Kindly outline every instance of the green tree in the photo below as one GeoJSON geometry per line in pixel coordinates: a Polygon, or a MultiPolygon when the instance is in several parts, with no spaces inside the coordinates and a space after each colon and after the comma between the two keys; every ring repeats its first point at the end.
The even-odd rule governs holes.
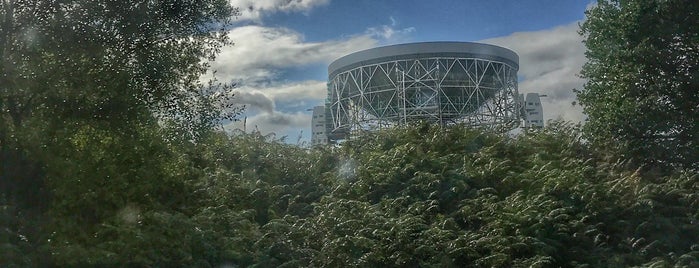
{"type": "Polygon", "coordinates": [[[216,260],[197,250],[208,243],[201,239],[190,216],[195,213],[184,202],[189,191],[187,180],[196,179],[197,169],[176,148],[189,146],[220,119],[234,115],[237,110],[226,110],[229,101],[214,94],[226,85],[201,83],[199,79],[208,67],[206,62],[214,57],[223,45],[230,45],[225,29],[237,11],[225,0],[159,0],[155,1],[75,0],[2,0],[0,4],[0,152],[0,205],[12,208],[22,219],[0,225],[12,231],[9,241],[21,241],[22,256],[40,247],[50,252],[50,262],[70,266],[124,264],[129,261],[134,265],[194,265],[198,259],[216,260]]]}
{"type": "Polygon", "coordinates": [[[589,118],[584,127],[588,139],[599,145],[612,145],[624,156],[633,159],[637,165],[649,165],[661,167],[678,167],[699,168],[699,2],[679,0],[636,0],[632,1],[602,0],[586,12],[587,18],[581,25],[581,33],[585,39],[587,63],[583,66],[582,76],[588,80],[583,89],[577,92],[579,100],[589,118]]]}
{"type": "Polygon", "coordinates": [[[3,118],[17,127],[31,116],[45,116],[53,121],[61,117],[104,120],[123,126],[155,116],[162,120],[195,126],[208,127],[214,119],[221,116],[221,109],[212,109],[218,99],[212,98],[216,85],[204,85],[198,80],[208,67],[206,60],[213,59],[222,46],[230,44],[224,30],[237,11],[222,0],[103,1],[63,0],[24,1],[20,0],[2,1],[1,51],[3,76],[0,85],[0,106],[3,118]]]}

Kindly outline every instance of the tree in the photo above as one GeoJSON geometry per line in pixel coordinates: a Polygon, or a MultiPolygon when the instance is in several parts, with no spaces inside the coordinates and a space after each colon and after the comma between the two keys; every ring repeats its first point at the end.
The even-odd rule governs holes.
{"type": "Polygon", "coordinates": [[[207,60],[213,59],[222,46],[230,44],[225,33],[225,28],[237,11],[224,0],[101,1],[65,0],[46,0],[38,1],[2,0],[2,24],[0,48],[3,74],[0,95],[0,112],[16,126],[31,115],[65,116],[73,118],[98,119],[121,123],[137,122],[154,115],[162,119],[199,123],[206,125],[219,110],[210,109],[213,103],[211,86],[202,84],[198,79],[207,69],[207,60]]]}
{"type": "Polygon", "coordinates": [[[588,80],[583,89],[577,92],[579,101],[588,117],[584,130],[588,139],[599,145],[611,145],[625,156],[633,159],[639,167],[643,165],[667,168],[699,168],[699,1],[670,0],[666,1],[650,0],[623,1],[619,0],[602,0],[586,12],[587,18],[581,25],[581,33],[585,39],[587,63],[583,66],[582,76],[588,80]]]}
{"type": "Polygon", "coordinates": [[[199,79],[222,46],[230,44],[225,29],[237,11],[227,0],[158,0],[154,1],[80,0],[0,0],[0,191],[0,206],[16,207],[22,217],[20,227],[9,225],[13,237],[23,237],[28,245],[50,251],[51,261],[61,265],[107,264],[132,257],[140,264],[164,265],[163,259],[193,259],[188,253],[167,249],[173,245],[185,245],[187,235],[174,229],[162,230],[156,227],[168,221],[180,222],[187,218],[183,203],[187,192],[185,180],[194,178],[185,158],[172,149],[198,137],[223,117],[236,114],[223,109],[230,103],[214,94],[224,84],[203,84],[199,79]],[[134,250],[132,256],[123,248],[146,248],[148,243],[136,238],[150,236],[161,240],[151,248],[170,253],[155,255],[143,250],[134,250]],[[145,226],[134,227],[133,221],[120,220],[121,211],[140,211],[145,226]],[[166,140],[165,135],[178,138],[166,140]],[[172,239],[160,239],[170,234],[172,239]]]}

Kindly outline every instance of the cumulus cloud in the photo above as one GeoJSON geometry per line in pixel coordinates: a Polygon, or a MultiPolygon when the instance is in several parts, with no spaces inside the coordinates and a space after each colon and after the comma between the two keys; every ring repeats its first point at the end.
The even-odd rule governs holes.
{"type": "Polygon", "coordinates": [[[230,0],[231,5],[240,9],[241,13],[238,19],[241,20],[250,20],[259,21],[264,15],[279,12],[307,12],[316,7],[327,4],[330,0],[230,0]]]}
{"type": "Polygon", "coordinates": [[[233,90],[232,93],[234,96],[231,101],[235,104],[245,105],[249,109],[251,108],[260,110],[267,113],[273,113],[275,108],[275,104],[272,98],[260,91],[256,90],[245,91],[241,90],[233,90]]]}
{"type": "Polygon", "coordinates": [[[239,89],[241,91],[264,91],[265,95],[276,101],[285,102],[290,102],[309,99],[320,100],[325,99],[327,93],[326,90],[326,81],[310,80],[305,81],[291,82],[272,85],[261,86],[257,87],[253,86],[246,86],[239,89]]]}
{"type": "Polygon", "coordinates": [[[255,112],[259,111],[267,113],[274,113],[278,103],[285,107],[295,106],[302,107],[313,105],[325,99],[327,94],[325,81],[309,80],[306,81],[292,82],[273,85],[253,86],[243,86],[230,91],[234,96],[231,101],[235,104],[245,105],[248,109],[248,112],[255,112]]]}
{"type": "Polygon", "coordinates": [[[256,130],[263,134],[275,133],[280,136],[286,136],[300,133],[302,130],[310,127],[311,115],[307,113],[297,112],[291,113],[277,112],[271,113],[262,113],[248,117],[244,120],[232,122],[224,128],[231,130],[236,129],[245,130],[248,132],[256,130]]]}
{"type": "Polygon", "coordinates": [[[390,25],[382,25],[375,27],[371,27],[366,30],[366,35],[372,36],[393,42],[404,41],[407,37],[411,33],[415,31],[415,27],[397,28],[398,22],[393,16],[389,17],[390,25]]]}
{"type": "MultiPolygon", "coordinates": [[[[203,79],[209,79],[215,71],[218,81],[233,81],[241,85],[251,85],[274,84],[287,68],[295,68],[318,64],[326,65],[340,57],[358,51],[374,47],[379,44],[393,43],[407,40],[409,35],[416,30],[412,27],[398,28],[399,24],[395,18],[389,16],[390,24],[367,28],[363,33],[346,37],[319,42],[306,42],[302,33],[283,27],[269,27],[261,25],[246,25],[233,28],[228,32],[228,36],[236,45],[224,47],[215,61],[210,63],[212,72],[203,79]]],[[[309,9],[326,1],[310,0],[283,1],[279,0],[254,1],[255,5],[272,8],[271,2],[279,4],[278,10],[296,10],[302,7],[309,9]]],[[[239,4],[248,2],[241,0],[239,4]]]]}
{"type": "Polygon", "coordinates": [[[582,42],[582,38],[578,33],[578,22],[540,31],[514,33],[507,36],[479,41],[486,43],[502,46],[513,50],[520,56],[520,68],[518,73],[522,78],[519,85],[520,93],[525,93],[535,92],[548,95],[542,99],[545,120],[554,119],[561,119],[579,122],[584,120],[581,107],[572,105],[575,100],[574,88],[581,89],[585,81],[578,75],[586,59],[584,55],[585,48],[582,42]]]}
{"type": "Polygon", "coordinates": [[[321,63],[327,63],[346,54],[375,46],[377,41],[368,35],[361,35],[339,40],[331,40],[323,42],[305,42],[302,34],[286,28],[277,28],[251,25],[238,27],[231,30],[228,35],[235,42],[234,46],[224,48],[216,60],[211,66],[217,73],[218,80],[227,81],[235,81],[249,83],[264,83],[276,79],[283,68],[295,67],[321,63]]]}

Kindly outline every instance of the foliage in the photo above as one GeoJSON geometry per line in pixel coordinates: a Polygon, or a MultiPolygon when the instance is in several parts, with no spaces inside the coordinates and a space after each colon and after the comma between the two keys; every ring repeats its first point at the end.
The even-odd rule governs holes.
{"type": "Polygon", "coordinates": [[[696,224],[698,203],[696,174],[682,173],[660,179],[627,170],[626,163],[607,163],[582,143],[577,127],[555,122],[548,128],[512,138],[460,127],[441,129],[426,125],[371,134],[343,144],[335,186],[316,202],[310,215],[279,215],[260,227],[261,237],[255,244],[261,252],[256,261],[258,266],[283,266],[438,267],[488,266],[493,267],[583,267],[648,265],[659,263],[666,265],[695,265],[699,238],[693,235],[699,231],[696,224]]]}
{"type": "MultiPolygon", "coordinates": [[[[445,128],[424,124],[369,133],[336,147],[306,149],[258,133],[226,134],[211,128],[226,115],[226,102],[215,93],[227,85],[198,83],[198,78],[206,68],[206,61],[228,42],[220,30],[234,12],[225,0],[142,1],[4,0],[0,12],[0,47],[2,72],[0,90],[0,266],[199,267],[237,266],[246,267],[566,267],[699,266],[699,176],[692,168],[650,172],[636,166],[641,150],[661,148],[651,144],[627,155],[610,157],[600,135],[612,130],[596,120],[593,102],[581,99],[593,118],[582,137],[580,127],[559,122],[512,136],[458,126],[445,128]]],[[[681,159],[657,155],[653,161],[682,164],[691,159],[691,144],[676,143],[681,159]]],[[[623,15],[605,12],[620,6],[603,2],[590,14],[623,15]]],[[[610,94],[624,94],[624,84],[614,84],[610,94]]],[[[592,60],[587,71],[607,66],[592,60]]],[[[588,48],[598,40],[590,30],[588,48]]],[[[634,1],[629,7],[646,7],[634,1]]]]}
{"type": "Polygon", "coordinates": [[[656,168],[699,168],[699,119],[699,16],[699,2],[675,0],[668,1],[646,0],[628,1],[606,0],[598,1],[596,5],[586,12],[587,18],[581,25],[581,33],[585,38],[587,62],[583,67],[582,76],[588,80],[584,88],[576,93],[589,119],[584,127],[589,140],[603,146],[612,146],[624,158],[632,159],[638,166],[645,165],[656,168]]]}
{"type": "MultiPolygon", "coordinates": [[[[198,143],[170,144],[163,142],[132,150],[133,145],[119,135],[82,130],[71,141],[77,162],[61,164],[72,177],[85,177],[78,172],[115,176],[101,181],[102,187],[79,187],[99,191],[66,194],[73,201],[54,204],[49,239],[50,263],[75,266],[86,265],[200,266],[225,265],[262,267],[349,266],[399,266],[442,267],[484,266],[507,267],[593,267],[606,266],[697,265],[698,248],[699,186],[696,173],[681,172],[663,177],[630,169],[626,161],[610,162],[582,143],[578,127],[561,123],[553,123],[546,128],[511,137],[460,127],[443,129],[426,125],[378,132],[343,144],[340,148],[308,150],[276,141],[258,133],[234,135],[210,132],[198,143]],[[143,155],[160,155],[156,158],[111,164],[104,152],[120,152],[130,159],[143,155]],[[108,169],[117,169],[136,174],[150,174],[141,180],[156,180],[136,187],[128,174],[117,176],[108,169]]],[[[4,222],[10,233],[4,233],[14,251],[32,252],[21,241],[16,222],[4,222]]],[[[12,260],[17,266],[37,259],[21,259],[14,255],[12,260]]],[[[54,189],[69,193],[71,186],[50,186],[54,189]]],[[[9,206],[3,213],[12,214],[9,206]]]]}
{"type": "Polygon", "coordinates": [[[217,83],[202,84],[199,79],[222,46],[230,44],[224,30],[237,11],[224,0],[130,1],[44,0],[6,0],[0,2],[0,157],[0,202],[3,217],[18,218],[2,222],[2,246],[10,248],[0,261],[0,266],[95,265],[141,265],[190,264],[193,255],[203,242],[182,234],[192,233],[191,212],[186,210],[188,179],[194,179],[197,171],[176,148],[188,146],[221,120],[236,114],[227,99],[217,97],[216,92],[228,86],[217,83]],[[157,226],[173,226],[163,231],[157,226]],[[134,222],[145,224],[137,229],[134,222]]]}

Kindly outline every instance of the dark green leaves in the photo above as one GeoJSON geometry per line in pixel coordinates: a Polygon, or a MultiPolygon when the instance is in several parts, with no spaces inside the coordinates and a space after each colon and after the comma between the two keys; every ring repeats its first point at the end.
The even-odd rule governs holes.
{"type": "Polygon", "coordinates": [[[643,0],[633,1],[613,1],[599,1],[596,6],[586,12],[587,18],[581,25],[581,33],[585,38],[587,62],[582,71],[582,77],[589,79],[583,90],[578,91],[578,98],[588,116],[588,120],[584,127],[588,139],[601,146],[607,146],[616,154],[633,160],[636,166],[644,166],[649,169],[688,168],[696,170],[699,157],[699,96],[699,6],[696,2],[643,0]]]}

